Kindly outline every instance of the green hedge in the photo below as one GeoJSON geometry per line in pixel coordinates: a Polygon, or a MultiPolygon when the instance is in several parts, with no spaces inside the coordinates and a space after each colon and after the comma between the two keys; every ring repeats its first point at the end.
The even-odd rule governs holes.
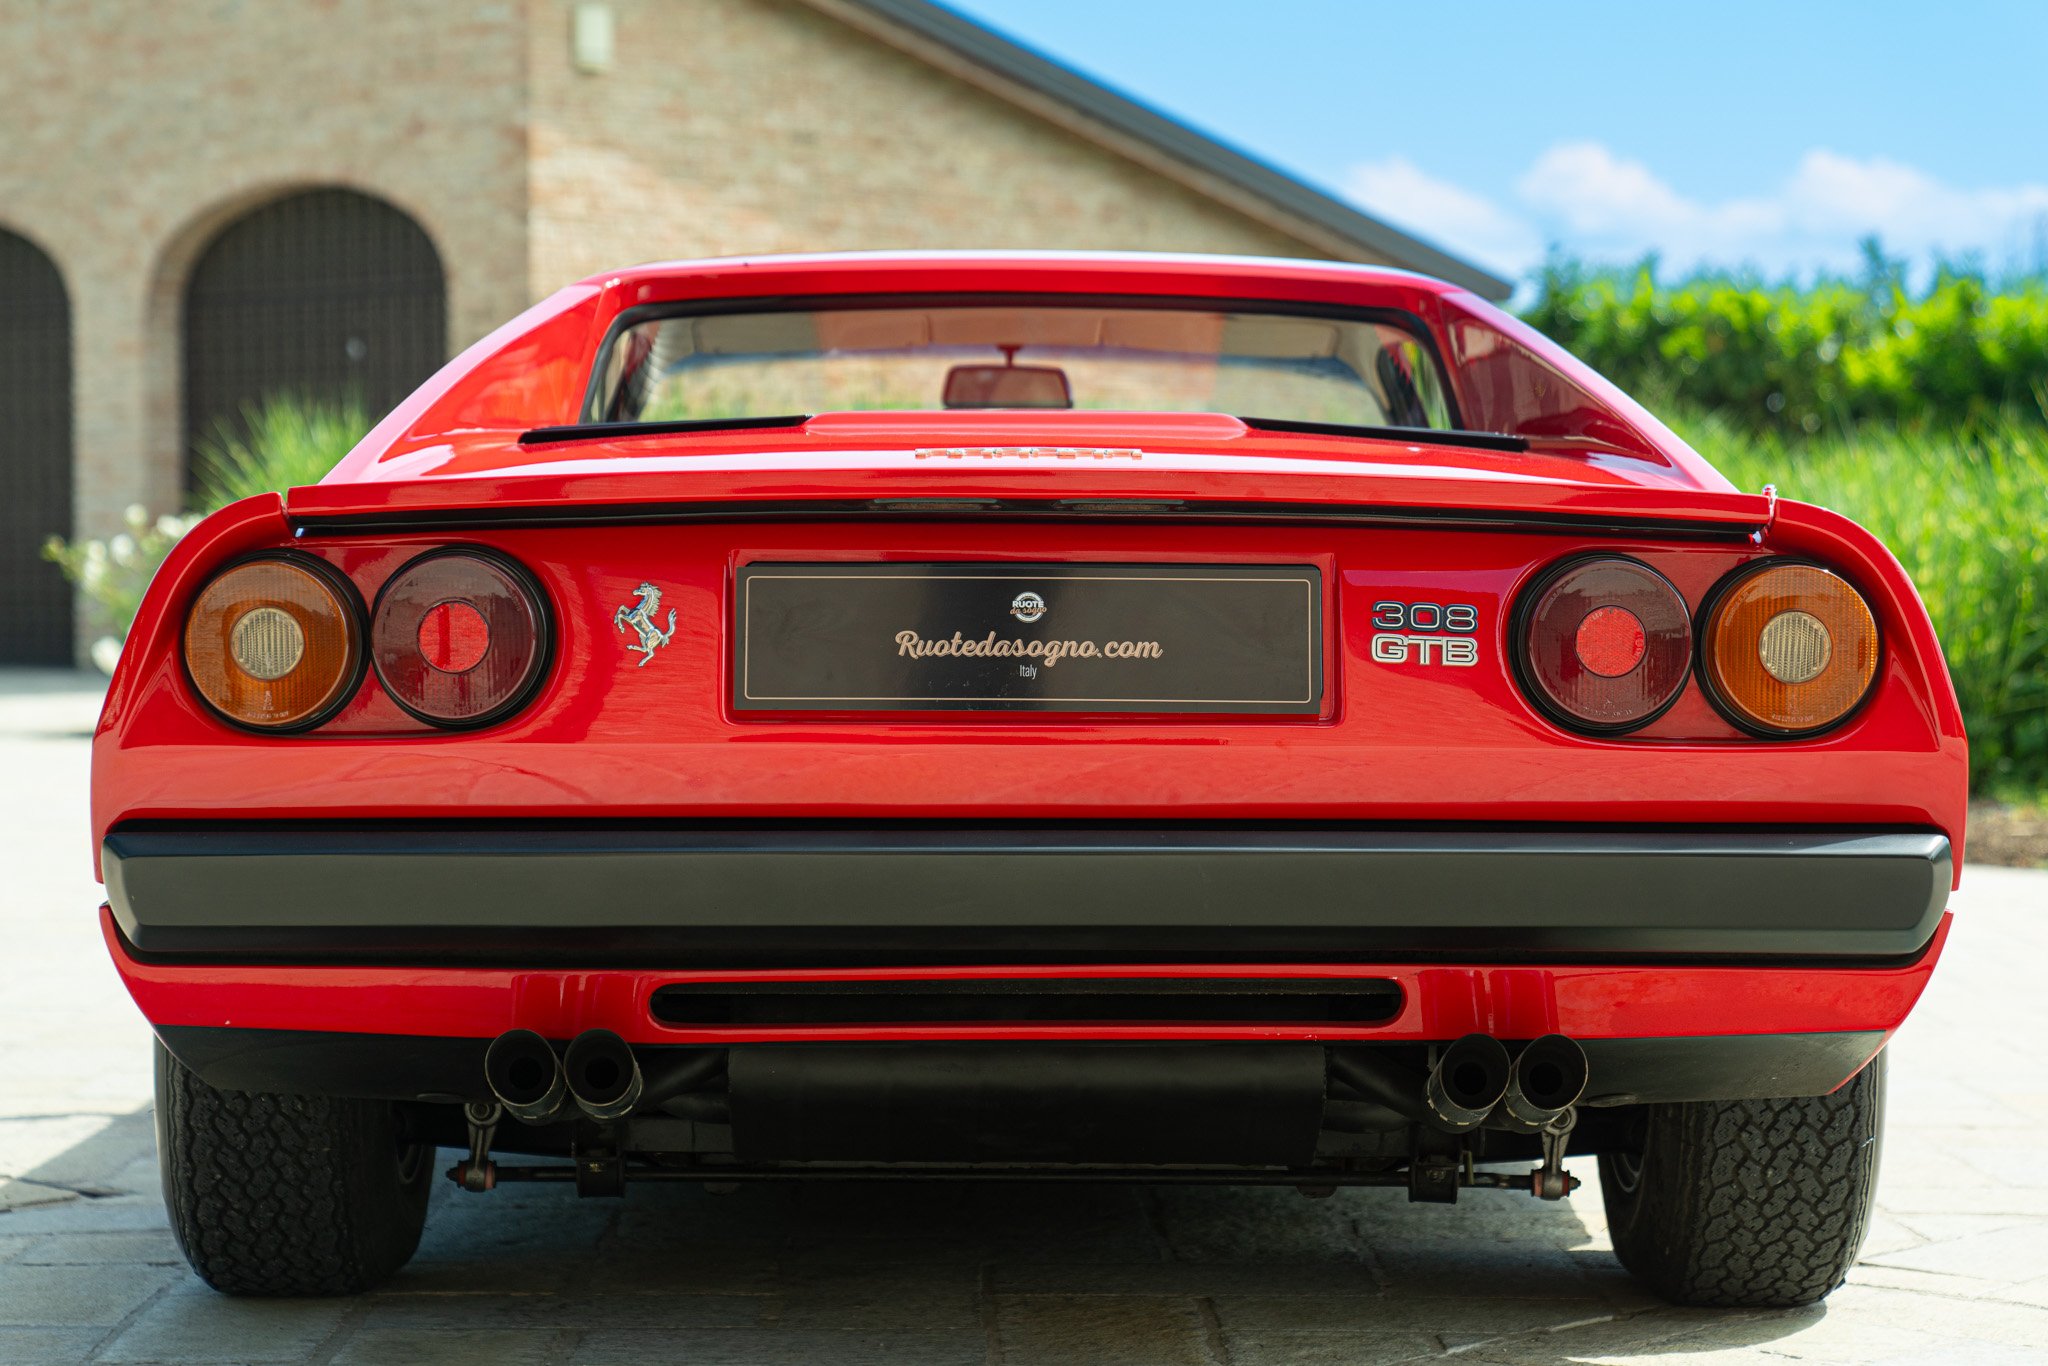
{"type": "Polygon", "coordinates": [[[1871,246],[1864,280],[1830,279],[1805,287],[1713,272],[1660,283],[1654,260],[1624,271],[1595,270],[1567,260],[1553,260],[1537,275],[1537,297],[1523,317],[1654,408],[1663,403],[1709,412],[1748,430],[1812,434],[1874,420],[1916,426],[1965,426],[1993,420],[2009,409],[2039,413],[2048,385],[2048,282],[2037,275],[1993,283],[1983,273],[1941,267],[1917,293],[1904,286],[1902,270],[1871,246]]]}
{"type": "Polygon", "coordinates": [[[2029,419],[1984,421],[1969,433],[1908,434],[1876,425],[1792,443],[1746,432],[1720,415],[1687,417],[1681,409],[1673,426],[1738,486],[1753,490],[1771,482],[1787,497],[1832,508],[1871,529],[1898,555],[1923,596],[1944,649],[1969,731],[1973,789],[2003,796],[2048,792],[2048,429],[2029,419]]]}

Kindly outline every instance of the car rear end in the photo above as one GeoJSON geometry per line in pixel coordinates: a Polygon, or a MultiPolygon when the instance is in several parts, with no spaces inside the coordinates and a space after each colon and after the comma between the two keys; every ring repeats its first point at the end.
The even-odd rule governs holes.
{"type": "MultiPolygon", "coordinates": [[[[1490,1184],[1565,1196],[1570,1153],[1616,1155],[1619,1190],[1685,1106],[1870,1105],[1870,1063],[1924,987],[1944,935],[1965,797],[1961,725],[1925,615],[1896,562],[1857,528],[1823,511],[1729,490],[1612,403],[1590,435],[1465,431],[1449,419],[1484,409],[1488,358],[1455,312],[1485,306],[1375,282],[1375,310],[1406,299],[1446,381],[1407,384],[1402,424],[1006,408],[671,420],[612,410],[631,364],[673,362],[674,337],[619,359],[635,318],[673,318],[673,301],[592,297],[576,411],[509,435],[424,421],[479,397],[474,363],[420,403],[349,478],[228,509],[179,548],[150,594],[95,743],[107,943],[186,1089],[379,1105],[403,1151],[456,1145],[463,1184],[559,1179],[607,1195],[639,1180],[1047,1177],[1401,1185],[1425,1201],[1490,1184]]],[[[946,372],[946,394],[1058,396],[1010,355],[946,372]]],[[[1647,1272],[1679,1297],[1715,1299],[1691,1266],[1647,1272]]],[[[1808,1265],[1770,1289],[1791,1300],[1830,1280],[1808,1265]]],[[[1008,280],[977,280],[976,308],[1012,307],[1008,280]]],[[[1280,276],[1237,281],[1244,293],[1335,285],[1280,276]]],[[[698,329],[691,343],[730,362],[733,335],[698,329]]],[[[1125,272],[1116,288],[1217,289],[1125,272]]]]}

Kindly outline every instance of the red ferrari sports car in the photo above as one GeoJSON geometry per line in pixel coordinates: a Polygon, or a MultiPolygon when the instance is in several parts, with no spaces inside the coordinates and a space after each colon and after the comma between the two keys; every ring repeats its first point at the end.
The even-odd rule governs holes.
{"type": "Polygon", "coordinates": [[[157,1126],[172,1224],[198,1274],[229,1293],[352,1293],[393,1272],[417,1246],[440,1145],[463,1189],[552,1180],[601,1197],[650,1180],[1049,1179],[1404,1187],[1415,1201],[1568,1197],[1574,1157],[1597,1158],[1616,1252],[1657,1292],[1701,1305],[1803,1304],[1839,1284],[1860,1243],[1876,1179],[1885,1046],[1940,955],[1965,818],[1966,739],[1938,645],[1911,582],[1871,535],[1824,509],[1737,490],[1633,401],[1525,325],[1455,287],[1396,271],[1294,261],[1159,256],[946,254],[738,259],[638,267],[569,286],[457,357],[314,486],[231,505],[179,543],[137,618],[94,741],[94,820],[111,956],[159,1040],[157,1126]]]}

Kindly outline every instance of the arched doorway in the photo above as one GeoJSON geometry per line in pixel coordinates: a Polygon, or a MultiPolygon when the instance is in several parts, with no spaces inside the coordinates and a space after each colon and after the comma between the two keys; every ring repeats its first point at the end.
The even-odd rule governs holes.
{"type": "Polygon", "coordinates": [[[70,664],[73,659],[72,597],[61,572],[41,554],[47,537],[72,534],[72,377],[69,305],[61,275],[49,257],[27,239],[0,229],[0,664],[70,664]]]}
{"type": "Polygon", "coordinates": [[[445,282],[437,251],[418,223],[388,203],[350,190],[324,189],[297,193],[256,208],[223,228],[197,259],[185,289],[182,331],[184,432],[189,488],[196,444],[238,424],[245,406],[277,393],[325,399],[357,396],[374,422],[446,361],[445,282]]]}

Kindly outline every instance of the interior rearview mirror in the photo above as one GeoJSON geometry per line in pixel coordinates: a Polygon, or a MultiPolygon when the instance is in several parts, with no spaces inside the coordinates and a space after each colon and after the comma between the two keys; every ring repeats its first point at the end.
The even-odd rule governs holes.
{"type": "Polygon", "coordinates": [[[943,406],[948,409],[1010,408],[1067,409],[1074,405],[1066,373],[1058,367],[1000,365],[957,365],[948,370],[943,389],[943,406]]]}

